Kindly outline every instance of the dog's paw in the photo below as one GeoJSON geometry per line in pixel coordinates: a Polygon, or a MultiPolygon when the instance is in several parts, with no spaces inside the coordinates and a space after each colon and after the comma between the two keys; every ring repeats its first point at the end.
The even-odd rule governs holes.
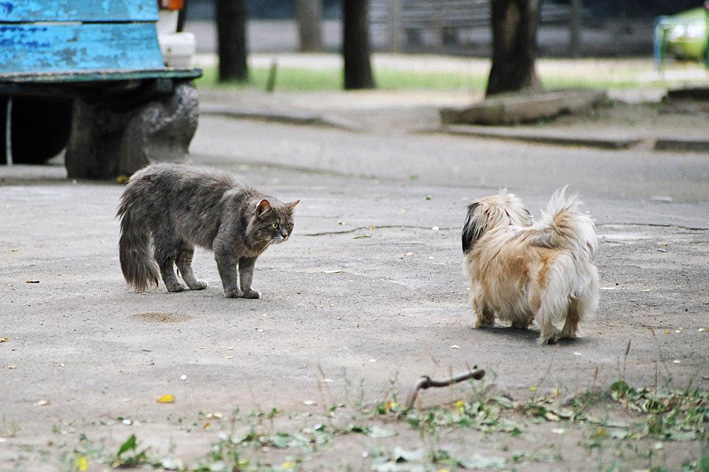
{"type": "Polygon", "coordinates": [[[566,327],[561,331],[560,335],[560,339],[569,339],[569,340],[583,337],[577,330],[573,329],[567,329],[566,327]]]}
{"type": "Polygon", "coordinates": [[[513,321],[510,326],[514,329],[527,330],[529,326],[530,322],[524,321],[513,321]]]}
{"type": "Polygon", "coordinates": [[[550,333],[546,333],[542,332],[539,339],[539,343],[542,344],[554,344],[558,342],[561,337],[559,331],[555,330],[550,333]]]}
{"type": "Polygon", "coordinates": [[[491,328],[495,326],[495,320],[493,319],[483,319],[477,318],[474,324],[474,328],[478,329],[487,328],[491,328]]]}

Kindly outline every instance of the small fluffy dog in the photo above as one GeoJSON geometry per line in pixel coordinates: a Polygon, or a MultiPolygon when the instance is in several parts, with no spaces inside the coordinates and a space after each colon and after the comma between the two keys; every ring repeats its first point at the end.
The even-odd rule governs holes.
{"type": "Polygon", "coordinates": [[[470,204],[462,234],[462,248],[465,255],[464,267],[471,280],[471,300],[476,318],[475,327],[492,327],[496,317],[511,322],[513,328],[526,328],[535,319],[541,330],[540,343],[547,343],[563,338],[576,338],[579,322],[585,317],[593,314],[598,304],[598,273],[593,261],[598,242],[592,218],[579,210],[580,202],[576,196],[566,196],[565,187],[555,192],[539,222],[533,223],[530,212],[516,195],[503,191],[499,194],[482,198],[470,204]],[[563,327],[560,332],[553,324],[563,322],[563,327]]]}

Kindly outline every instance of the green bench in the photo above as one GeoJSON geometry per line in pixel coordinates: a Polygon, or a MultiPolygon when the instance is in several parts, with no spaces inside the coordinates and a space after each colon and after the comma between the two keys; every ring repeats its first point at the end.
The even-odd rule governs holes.
{"type": "Polygon", "coordinates": [[[102,179],[131,174],[149,163],[167,161],[184,161],[197,126],[199,97],[191,81],[202,75],[199,69],[179,69],[166,67],[160,52],[157,33],[158,7],[157,0],[0,0],[0,116],[4,138],[0,158],[8,163],[17,162],[39,163],[55,155],[65,147],[65,163],[69,177],[102,179]]]}

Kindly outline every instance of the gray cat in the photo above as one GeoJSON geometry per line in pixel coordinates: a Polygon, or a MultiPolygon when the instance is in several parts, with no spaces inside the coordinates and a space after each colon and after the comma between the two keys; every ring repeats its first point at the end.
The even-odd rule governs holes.
{"type": "Polygon", "coordinates": [[[158,272],[170,293],[185,290],[174,271],[175,264],[186,285],[193,290],[205,289],[208,285],[206,281],[197,279],[191,266],[195,246],[213,250],[226,297],[260,298],[261,293],[251,287],[256,259],[270,244],[286,242],[293,229],[293,211],[300,200],[285,204],[239,183],[227,175],[177,164],[156,164],[141,170],[132,176],[122,196],[117,215],[120,219],[121,233],[119,244],[119,255],[122,271],[127,282],[139,291],[144,291],[151,284],[159,285],[158,272]],[[237,267],[241,288],[237,285],[237,267]]]}

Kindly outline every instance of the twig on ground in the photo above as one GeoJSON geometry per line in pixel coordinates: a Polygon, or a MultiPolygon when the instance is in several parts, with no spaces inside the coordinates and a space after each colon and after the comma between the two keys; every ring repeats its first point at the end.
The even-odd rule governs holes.
{"type": "Polygon", "coordinates": [[[449,379],[443,380],[434,380],[427,376],[422,376],[413,386],[407,399],[406,406],[407,410],[413,408],[419,391],[434,387],[436,388],[445,387],[470,379],[481,380],[485,374],[485,369],[477,369],[477,366],[473,366],[473,370],[469,372],[455,376],[449,379]]]}

